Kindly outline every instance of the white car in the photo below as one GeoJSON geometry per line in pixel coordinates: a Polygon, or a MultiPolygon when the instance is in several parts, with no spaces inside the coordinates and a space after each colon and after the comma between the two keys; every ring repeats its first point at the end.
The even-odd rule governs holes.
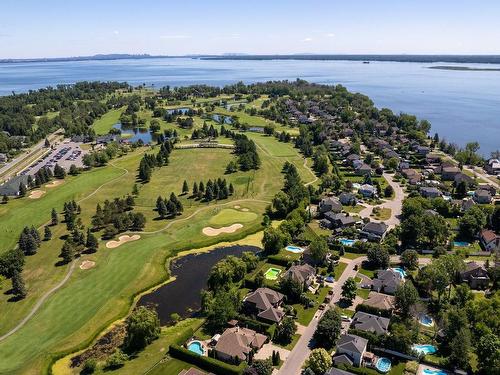
{"type": "Polygon", "coordinates": [[[351,323],[352,321],[352,319],[346,315],[341,315],[341,319],[342,321],[351,323]]]}

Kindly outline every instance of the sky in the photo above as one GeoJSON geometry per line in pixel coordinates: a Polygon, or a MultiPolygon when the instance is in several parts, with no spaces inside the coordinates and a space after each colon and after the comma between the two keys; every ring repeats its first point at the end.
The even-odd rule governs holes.
{"type": "Polygon", "coordinates": [[[0,58],[64,57],[116,53],[167,55],[238,53],[267,54],[319,53],[324,54],[500,54],[500,1],[496,0],[300,0],[187,0],[181,1],[159,0],[1,0],[0,5],[0,58]]]}

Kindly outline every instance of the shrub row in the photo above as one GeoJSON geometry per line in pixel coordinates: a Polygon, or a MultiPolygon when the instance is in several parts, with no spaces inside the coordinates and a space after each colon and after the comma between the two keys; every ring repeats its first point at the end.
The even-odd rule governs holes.
{"type": "Polygon", "coordinates": [[[279,254],[274,254],[276,255],[269,255],[267,259],[269,263],[281,266],[288,267],[292,262],[290,259],[286,258],[279,254]]]}
{"type": "Polygon", "coordinates": [[[390,311],[388,310],[379,309],[375,307],[362,304],[358,304],[355,309],[356,312],[360,311],[375,315],[382,316],[382,317],[391,318],[392,315],[390,311]]]}
{"type": "Polygon", "coordinates": [[[247,366],[246,362],[241,362],[238,366],[229,364],[213,358],[198,355],[179,345],[174,344],[169,347],[169,354],[173,357],[197,366],[207,371],[222,375],[241,375],[247,366]]]}

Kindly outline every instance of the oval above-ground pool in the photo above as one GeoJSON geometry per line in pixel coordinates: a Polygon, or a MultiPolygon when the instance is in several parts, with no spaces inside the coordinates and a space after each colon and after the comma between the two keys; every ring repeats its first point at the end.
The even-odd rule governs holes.
{"type": "Polygon", "coordinates": [[[390,371],[391,367],[391,360],[385,357],[379,357],[375,365],[376,369],[379,371],[383,373],[386,373],[390,371]]]}

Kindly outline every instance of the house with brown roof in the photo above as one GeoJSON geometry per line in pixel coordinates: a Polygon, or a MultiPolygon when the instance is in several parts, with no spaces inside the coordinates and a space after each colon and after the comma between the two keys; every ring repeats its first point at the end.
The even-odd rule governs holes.
{"type": "Polygon", "coordinates": [[[479,236],[480,242],[485,250],[488,251],[492,252],[498,250],[500,250],[500,236],[495,233],[495,232],[491,230],[484,229],[480,232],[479,236]]]}
{"type": "Polygon", "coordinates": [[[308,264],[303,264],[301,265],[293,265],[285,272],[284,277],[288,278],[292,278],[292,279],[301,283],[305,286],[305,288],[309,287],[313,282],[315,277],[316,271],[315,273],[315,268],[308,264]]]}
{"type": "Polygon", "coordinates": [[[460,278],[461,282],[467,282],[472,289],[483,289],[488,287],[490,280],[487,270],[483,266],[478,264],[474,262],[468,262],[464,271],[460,272],[460,278]]]}
{"type": "Polygon", "coordinates": [[[395,306],[395,297],[387,294],[379,293],[374,291],[370,291],[368,298],[361,304],[375,308],[379,310],[385,310],[390,311],[394,310],[395,306]]]}
{"type": "Polygon", "coordinates": [[[229,362],[234,362],[236,359],[242,361],[248,361],[251,351],[257,351],[264,345],[268,338],[264,335],[258,333],[250,329],[237,327],[229,328],[225,330],[218,340],[215,346],[214,351],[217,358],[229,362]]]}
{"type": "Polygon", "coordinates": [[[457,175],[461,172],[459,168],[455,166],[446,166],[442,168],[441,174],[442,180],[451,181],[453,181],[456,175],[457,175]]]}
{"type": "Polygon", "coordinates": [[[284,298],[284,295],[272,289],[263,287],[264,288],[259,288],[247,295],[243,301],[245,308],[253,313],[255,313],[258,318],[275,323],[280,323],[284,315],[284,311],[280,309],[282,303],[284,298]]]}

